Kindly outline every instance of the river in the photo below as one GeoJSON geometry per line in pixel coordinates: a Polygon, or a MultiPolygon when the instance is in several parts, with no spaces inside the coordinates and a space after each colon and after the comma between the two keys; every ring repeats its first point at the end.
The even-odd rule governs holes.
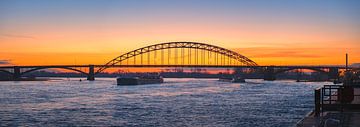
{"type": "Polygon", "coordinates": [[[64,78],[59,80],[41,81],[13,82],[0,82],[0,126],[162,126],[166,127],[179,126],[207,126],[222,127],[235,126],[250,127],[259,126],[263,127],[284,126],[284,127],[293,126],[304,116],[313,109],[313,89],[328,84],[332,84],[329,82],[312,82],[278,81],[246,80],[248,83],[234,83],[220,82],[215,79],[165,79],[165,83],[161,84],[142,85],[134,86],[117,86],[114,78],[97,78],[96,81],[80,81],[75,78],[68,79],[64,78]]]}

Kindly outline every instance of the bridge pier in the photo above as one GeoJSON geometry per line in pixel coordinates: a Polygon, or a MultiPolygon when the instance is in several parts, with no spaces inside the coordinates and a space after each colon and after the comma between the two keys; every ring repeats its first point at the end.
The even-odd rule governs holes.
{"type": "Polygon", "coordinates": [[[16,66],[14,66],[13,69],[14,73],[13,74],[13,80],[15,81],[20,80],[21,76],[21,74],[20,67],[16,66]]]}
{"type": "Polygon", "coordinates": [[[330,68],[329,71],[328,78],[331,79],[339,79],[339,69],[337,68],[330,68]]]}
{"type": "Polygon", "coordinates": [[[266,67],[264,71],[264,78],[263,79],[267,81],[272,81],[276,80],[276,76],[274,67],[266,67]]]}
{"type": "Polygon", "coordinates": [[[89,67],[89,71],[87,76],[87,80],[92,81],[96,80],[95,79],[94,69],[94,65],[90,65],[89,67]]]}

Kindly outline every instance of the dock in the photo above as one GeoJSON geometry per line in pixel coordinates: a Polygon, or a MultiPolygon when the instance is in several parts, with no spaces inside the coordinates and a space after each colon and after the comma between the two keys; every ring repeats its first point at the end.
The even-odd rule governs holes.
{"type": "Polygon", "coordinates": [[[315,99],[314,103],[315,107],[314,111],[311,112],[305,117],[297,123],[296,127],[323,127],[332,122],[337,126],[346,127],[360,127],[360,86],[351,86],[329,85],[314,90],[315,95],[315,99]]]}

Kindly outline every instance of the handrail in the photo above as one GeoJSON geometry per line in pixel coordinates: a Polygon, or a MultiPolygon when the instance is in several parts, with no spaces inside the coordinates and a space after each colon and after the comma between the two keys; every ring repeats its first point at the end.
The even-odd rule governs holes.
{"type": "Polygon", "coordinates": [[[356,89],[360,88],[357,86],[353,86],[333,85],[324,85],[324,86],[317,88],[314,90],[315,96],[315,102],[314,100],[315,106],[315,116],[319,116],[320,112],[329,111],[342,111],[345,109],[359,109],[360,104],[356,101],[354,102],[353,100],[360,95],[354,91],[354,87],[356,89]]]}
{"type": "MultiPolygon", "coordinates": [[[[342,96],[340,96],[342,91],[344,88],[344,86],[336,85],[325,85],[322,87],[316,88],[314,92],[315,92],[315,116],[319,116],[320,112],[322,112],[325,110],[324,105],[327,105],[338,104],[342,105],[342,96]]],[[[342,109],[342,106],[339,107],[342,109]]]]}

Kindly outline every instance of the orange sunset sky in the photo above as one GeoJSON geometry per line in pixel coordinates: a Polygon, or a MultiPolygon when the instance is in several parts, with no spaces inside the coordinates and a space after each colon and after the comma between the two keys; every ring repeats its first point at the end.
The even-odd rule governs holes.
{"type": "Polygon", "coordinates": [[[188,41],[206,43],[230,49],[250,58],[260,65],[339,65],[345,63],[345,53],[349,53],[350,63],[360,63],[360,2],[355,0],[334,0],[322,1],[318,0],[288,1],[280,0],[258,1],[233,1],[229,0],[219,1],[163,1],[159,0],[149,1],[113,1],[83,0],[71,1],[67,0],[51,1],[44,1],[36,0],[32,1],[20,0],[0,0],[0,66],[13,65],[95,64],[104,64],[113,58],[132,50],[153,44],[174,41],[188,41]]]}

